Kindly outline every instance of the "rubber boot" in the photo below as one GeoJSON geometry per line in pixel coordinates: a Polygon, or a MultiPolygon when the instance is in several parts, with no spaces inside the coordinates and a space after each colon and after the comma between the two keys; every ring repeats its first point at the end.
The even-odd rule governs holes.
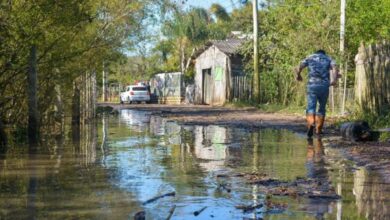
{"type": "Polygon", "coordinates": [[[322,134],[324,133],[322,131],[325,119],[325,117],[323,116],[318,116],[317,114],[315,125],[316,123],[316,135],[319,136],[322,134]]]}
{"type": "Polygon", "coordinates": [[[316,118],[314,114],[308,114],[306,115],[307,125],[307,134],[308,138],[312,138],[314,132],[315,124],[315,118],[316,118]]]}

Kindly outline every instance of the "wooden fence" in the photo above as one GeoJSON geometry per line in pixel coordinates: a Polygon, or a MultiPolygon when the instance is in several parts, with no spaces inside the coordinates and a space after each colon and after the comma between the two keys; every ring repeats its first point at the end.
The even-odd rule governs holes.
{"type": "Polygon", "coordinates": [[[343,87],[331,87],[329,95],[328,104],[329,110],[334,114],[344,114],[352,110],[354,110],[350,108],[354,108],[355,104],[354,97],[354,89],[352,88],[348,88],[344,89],[343,87]]]}
{"type": "Polygon", "coordinates": [[[95,117],[96,103],[97,99],[96,82],[96,71],[88,72],[83,74],[74,81],[73,86],[73,91],[74,89],[72,100],[72,125],[76,125],[78,126],[82,123],[86,123],[95,117]]]}
{"type": "Polygon", "coordinates": [[[252,88],[251,84],[251,80],[245,75],[243,76],[233,76],[232,79],[232,84],[231,99],[230,101],[249,100],[251,97],[252,88]]]}
{"type": "Polygon", "coordinates": [[[362,43],[361,45],[355,59],[356,64],[355,83],[355,98],[361,110],[375,114],[381,114],[390,103],[390,43],[385,41],[367,46],[362,43]]]}

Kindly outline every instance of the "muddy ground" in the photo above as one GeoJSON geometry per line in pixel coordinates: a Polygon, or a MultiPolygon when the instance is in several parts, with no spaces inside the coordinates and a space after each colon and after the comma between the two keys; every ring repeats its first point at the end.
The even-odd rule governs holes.
{"type": "Polygon", "coordinates": [[[383,176],[386,183],[390,183],[390,141],[383,141],[359,143],[350,142],[340,139],[335,139],[333,140],[327,140],[330,147],[341,148],[341,149],[346,157],[347,158],[355,162],[357,166],[365,167],[367,170],[376,171],[383,176]]]}
{"type": "MultiPolygon", "coordinates": [[[[111,106],[114,110],[127,109],[131,109],[145,111],[150,111],[154,114],[157,114],[170,120],[178,122],[179,124],[192,125],[212,125],[231,126],[252,129],[266,128],[285,129],[291,130],[300,134],[305,135],[305,121],[303,109],[301,115],[295,114],[266,113],[254,108],[217,107],[197,105],[161,105],[151,104],[125,105],[113,104],[99,104],[99,106],[111,106]]],[[[390,183],[390,140],[382,141],[359,143],[344,140],[340,137],[337,127],[333,125],[337,118],[328,118],[325,125],[324,132],[323,141],[328,143],[328,147],[338,148],[344,153],[345,157],[353,161],[359,166],[363,166],[370,170],[374,170],[382,174],[385,182],[390,183]]]]}
{"type": "Polygon", "coordinates": [[[141,104],[137,105],[120,105],[110,104],[110,106],[117,110],[122,109],[132,109],[137,110],[150,111],[153,113],[177,122],[180,124],[191,125],[214,125],[229,126],[251,128],[267,128],[288,129],[300,132],[305,132],[303,115],[284,114],[272,113],[265,113],[251,107],[244,108],[222,107],[215,107],[199,105],[156,105],[152,104],[146,105],[141,104]]]}

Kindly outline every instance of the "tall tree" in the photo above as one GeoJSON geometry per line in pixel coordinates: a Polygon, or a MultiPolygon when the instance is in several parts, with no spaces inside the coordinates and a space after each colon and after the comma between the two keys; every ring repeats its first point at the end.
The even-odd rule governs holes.
{"type": "Polygon", "coordinates": [[[37,64],[37,50],[35,45],[32,45],[30,50],[29,67],[27,78],[27,84],[28,92],[27,90],[28,104],[28,133],[29,143],[31,144],[35,144],[38,142],[39,134],[39,119],[37,98],[37,68],[36,70],[37,64]]]}

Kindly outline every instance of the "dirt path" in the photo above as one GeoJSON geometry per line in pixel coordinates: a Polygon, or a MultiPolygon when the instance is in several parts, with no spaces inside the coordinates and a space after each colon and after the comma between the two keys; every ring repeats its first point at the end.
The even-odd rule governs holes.
{"type": "Polygon", "coordinates": [[[383,178],[385,182],[390,184],[390,142],[375,142],[355,143],[342,140],[338,139],[339,140],[328,140],[331,147],[339,148],[343,151],[346,158],[355,162],[358,167],[364,167],[368,170],[378,172],[383,178]]]}
{"type": "Polygon", "coordinates": [[[221,107],[216,107],[193,105],[182,105],[184,106],[172,105],[127,105],[107,104],[111,107],[117,110],[124,109],[130,109],[148,111],[170,119],[176,121],[181,124],[192,125],[218,125],[251,128],[268,128],[289,129],[298,132],[305,132],[305,120],[303,115],[284,114],[274,113],[268,113],[262,112],[254,108],[243,108],[221,107]]]}

